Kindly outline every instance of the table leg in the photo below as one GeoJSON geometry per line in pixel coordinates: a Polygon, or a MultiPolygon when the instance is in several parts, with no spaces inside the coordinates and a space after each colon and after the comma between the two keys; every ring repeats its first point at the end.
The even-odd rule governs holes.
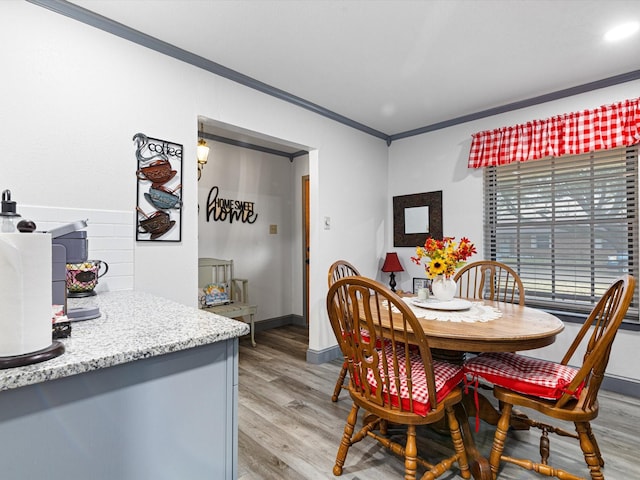
{"type": "MultiPolygon", "coordinates": [[[[463,440],[468,457],[470,470],[474,480],[492,480],[492,475],[488,459],[482,456],[476,447],[469,422],[469,417],[474,417],[476,411],[472,395],[463,395],[463,402],[454,407],[455,413],[461,428],[463,435],[463,440]]],[[[439,349],[431,349],[432,357],[437,360],[450,362],[454,364],[463,365],[466,357],[465,352],[439,349]]]]}
{"type": "Polygon", "coordinates": [[[468,419],[469,416],[463,404],[457,404],[454,408],[455,413],[463,433],[463,440],[468,457],[471,474],[475,480],[492,480],[492,475],[488,459],[482,456],[475,445],[468,419]]]}

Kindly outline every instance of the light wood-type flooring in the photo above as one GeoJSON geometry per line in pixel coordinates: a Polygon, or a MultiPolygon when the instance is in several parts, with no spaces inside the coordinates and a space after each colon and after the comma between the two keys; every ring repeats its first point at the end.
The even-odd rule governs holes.
{"type": "MultiPolygon", "coordinates": [[[[404,474],[403,461],[370,439],[365,439],[350,449],[342,477],[333,477],[332,469],[351,402],[347,390],[343,391],[337,403],[331,402],[331,394],[342,363],[338,360],[320,365],[308,364],[305,359],[308,345],[306,328],[288,326],[260,332],[256,335],[257,347],[253,348],[248,337],[240,339],[239,382],[239,480],[339,479],[352,480],[379,480],[402,479],[404,474]]],[[[604,472],[606,480],[627,480],[640,479],[640,400],[600,390],[600,415],[592,424],[606,462],[604,472]]],[[[551,435],[551,464],[587,476],[588,472],[576,441],[551,435]]],[[[536,430],[509,432],[506,454],[525,451],[530,458],[537,458],[539,436],[536,430]]],[[[421,438],[419,448],[435,451],[449,448],[446,438],[429,429],[420,430],[421,438]]],[[[473,435],[481,452],[488,456],[495,427],[481,421],[480,431],[473,435]]],[[[507,464],[498,479],[521,480],[549,478],[507,464]]],[[[455,470],[439,477],[446,480],[461,479],[455,470]]]]}

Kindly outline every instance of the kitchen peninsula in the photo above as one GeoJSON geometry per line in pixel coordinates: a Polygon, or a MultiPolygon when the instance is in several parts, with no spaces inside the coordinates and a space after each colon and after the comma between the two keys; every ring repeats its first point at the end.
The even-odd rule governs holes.
{"type": "Polygon", "coordinates": [[[100,318],[72,323],[72,336],[64,340],[65,354],[47,361],[22,367],[0,370],[0,436],[3,446],[0,456],[4,478],[90,479],[99,480],[202,478],[237,479],[238,337],[249,332],[248,325],[142,292],[121,291],[103,293],[83,299],[69,299],[69,306],[97,305],[101,313],[100,318]]]}

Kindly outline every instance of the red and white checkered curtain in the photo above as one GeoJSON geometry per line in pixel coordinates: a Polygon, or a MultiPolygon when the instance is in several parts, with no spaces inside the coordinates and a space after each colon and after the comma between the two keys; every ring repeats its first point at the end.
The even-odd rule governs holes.
{"type": "Polygon", "coordinates": [[[640,98],[592,109],[560,115],[544,120],[536,120],[523,124],[473,134],[468,164],[469,168],[504,165],[514,162],[522,162],[552,156],[572,155],[632,145],[640,142],[640,98]]]}

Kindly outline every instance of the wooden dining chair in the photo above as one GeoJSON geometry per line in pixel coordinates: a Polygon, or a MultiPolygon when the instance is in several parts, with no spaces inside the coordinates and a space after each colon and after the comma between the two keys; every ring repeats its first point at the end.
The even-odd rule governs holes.
{"type": "MultiPolygon", "coordinates": [[[[331,265],[328,271],[328,283],[329,289],[338,279],[348,276],[359,276],[360,274],[354,266],[345,260],[338,260],[331,265]]],[[[342,389],[346,389],[345,380],[348,371],[346,359],[343,363],[341,370],[335,385],[333,394],[331,398],[333,402],[337,402],[342,389]]]]}
{"type": "Polygon", "coordinates": [[[457,284],[457,296],[465,298],[493,300],[524,305],[525,301],[525,291],[519,275],[510,267],[500,262],[488,260],[483,260],[467,264],[460,269],[453,278],[457,284]]]}
{"type": "Polygon", "coordinates": [[[465,417],[461,407],[462,395],[460,382],[463,377],[461,366],[433,360],[426,337],[416,317],[404,301],[379,282],[362,277],[345,277],[335,282],[328,291],[327,308],[333,331],[347,362],[350,378],[348,389],[353,403],[346,423],[333,470],[334,475],[341,476],[349,448],[354,444],[369,436],[391,451],[404,457],[406,480],[415,479],[419,467],[427,470],[421,479],[432,480],[450,470],[456,462],[463,478],[470,478],[470,471],[459,419],[465,417]],[[416,426],[432,424],[446,418],[454,450],[434,465],[417,452],[416,426]],[[389,423],[402,428],[404,443],[399,443],[398,437],[387,435],[389,423]],[[366,412],[362,420],[362,427],[357,431],[358,412],[361,408],[366,412]],[[368,338],[363,339],[362,330],[368,332],[368,338]],[[392,318],[393,328],[384,328],[389,326],[392,318]]]}
{"type": "Polygon", "coordinates": [[[596,418],[599,410],[597,397],[607,365],[615,336],[632,300],[636,280],[627,274],[613,283],[593,309],[566,353],[559,363],[535,359],[512,353],[486,353],[472,359],[465,366],[465,371],[470,375],[484,378],[494,384],[494,395],[502,405],[501,414],[495,433],[489,461],[494,479],[498,475],[501,462],[508,462],[544,475],[571,480],[577,480],[583,477],[549,465],[550,443],[548,432],[578,440],[592,479],[604,480],[602,469],[604,461],[589,421],[596,418]],[[539,428],[542,432],[540,442],[541,462],[503,455],[512,414],[532,427],[539,428]],[[554,420],[573,422],[576,433],[514,413],[513,406],[526,407],[554,420]],[[581,366],[576,368],[569,366],[572,359],[579,365],[582,354],[581,366]]]}

